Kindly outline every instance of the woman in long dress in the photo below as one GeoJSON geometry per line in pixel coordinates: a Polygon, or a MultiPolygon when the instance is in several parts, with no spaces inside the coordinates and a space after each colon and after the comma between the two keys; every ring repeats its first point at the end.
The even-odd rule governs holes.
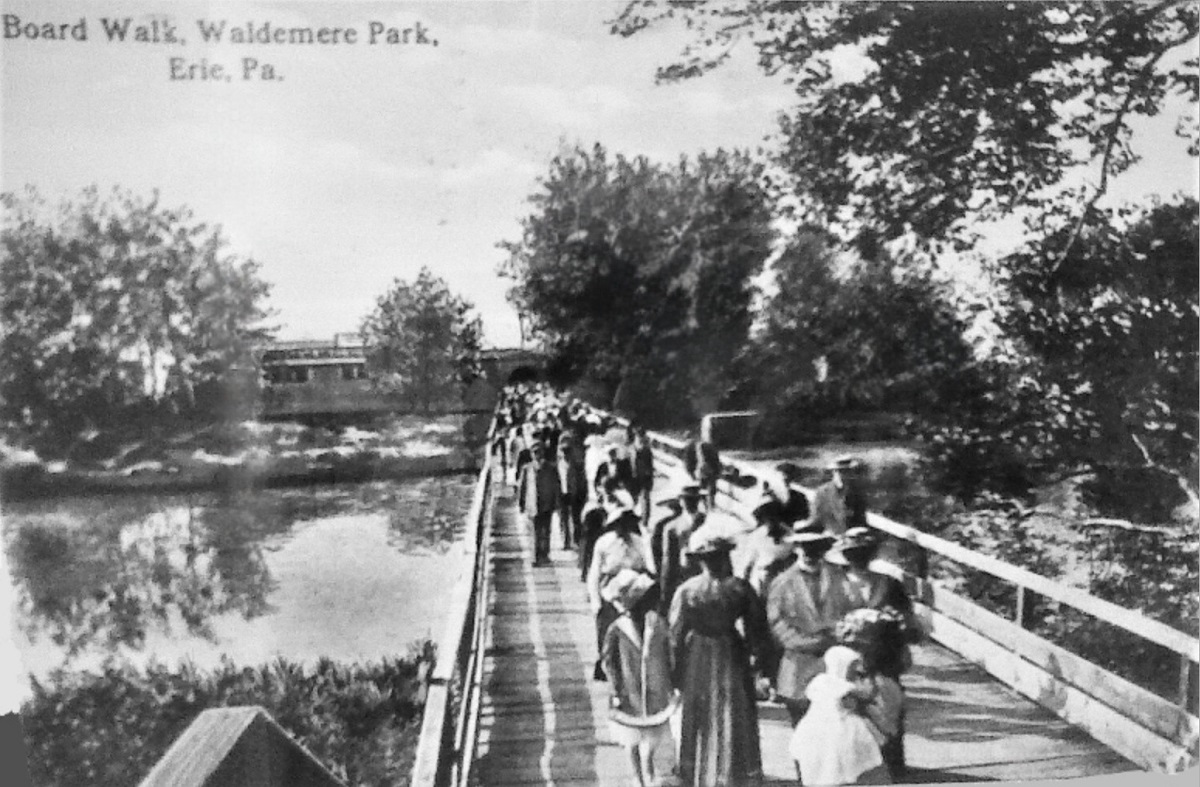
{"type": "Polygon", "coordinates": [[[685,581],[675,593],[669,613],[673,680],[681,695],[679,771],[684,784],[698,787],[724,785],[761,785],[762,778],[761,753],[751,653],[760,654],[769,636],[764,607],[747,581],[733,575],[729,555],[734,543],[702,527],[692,534],[688,549],[689,555],[701,563],[702,573],[685,581]],[[746,634],[745,641],[735,627],[740,619],[746,634]]]}

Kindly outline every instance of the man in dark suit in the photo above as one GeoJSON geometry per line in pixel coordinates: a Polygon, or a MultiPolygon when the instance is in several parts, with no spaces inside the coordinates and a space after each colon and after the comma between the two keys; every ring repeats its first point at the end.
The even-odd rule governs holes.
{"type": "Polygon", "coordinates": [[[696,430],[685,448],[684,462],[687,471],[701,489],[706,501],[707,509],[711,511],[715,504],[716,485],[721,469],[720,455],[716,447],[696,430]]]}
{"type": "Polygon", "coordinates": [[[867,506],[866,485],[866,474],[864,466],[856,459],[846,456],[833,461],[827,468],[831,473],[831,479],[816,490],[811,503],[811,513],[805,524],[809,527],[830,532],[839,536],[852,527],[865,527],[867,506]]]}
{"type": "Polygon", "coordinates": [[[555,465],[548,461],[543,443],[535,442],[531,450],[531,461],[523,467],[519,482],[518,499],[520,511],[532,521],[535,537],[535,566],[547,565],[549,561],[551,520],[559,509],[560,497],[560,479],[555,465]]]}

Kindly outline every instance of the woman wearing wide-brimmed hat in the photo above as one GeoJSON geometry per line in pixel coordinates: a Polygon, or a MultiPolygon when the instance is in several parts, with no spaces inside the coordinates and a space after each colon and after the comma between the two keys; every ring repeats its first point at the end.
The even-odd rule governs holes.
{"type": "Polygon", "coordinates": [[[617,618],[608,626],[601,652],[601,659],[609,680],[611,703],[610,715],[614,737],[628,749],[638,784],[644,787],[655,780],[655,752],[669,753],[672,767],[674,763],[674,746],[671,738],[669,721],[677,705],[670,681],[668,630],[658,608],[658,589],[654,579],[644,572],[623,569],[607,583],[601,593],[617,611],[617,618]]]}
{"type": "Polygon", "coordinates": [[[735,545],[709,527],[702,527],[692,534],[688,547],[689,558],[700,563],[702,573],[685,581],[676,591],[669,614],[673,681],[681,693],[680,775],[685,785],[756,785],[762,782],[762,764],[751,654],[759,655],[768,636],[765,614],[759,598],[746,581],[733,575],[729,554],[735,545]],[[744,628],[745,640],[736,628],[739,620],[744,628]]]}
{"type": "Polygon", "coordinates": [[[910,645],[921,640],[922,631],[915,617],[912,603],[900,580],[871,569],[871,562],[878,552],[879,542],[873,531],[866,527],[853,527],[846,531],[831,554],[831,562],[844,566],[840,574],[841,594],[847,606],[847,612],[838,628],[838,640],[862,652],[865,666],[880,687],[881,702],[876,707],[876,722],[888,737],[882,746],[884,760],[894,780],[902,778],[907,770],[904,743],[905,720],[904,693],[900,678],[912,665],[910,645]]]}

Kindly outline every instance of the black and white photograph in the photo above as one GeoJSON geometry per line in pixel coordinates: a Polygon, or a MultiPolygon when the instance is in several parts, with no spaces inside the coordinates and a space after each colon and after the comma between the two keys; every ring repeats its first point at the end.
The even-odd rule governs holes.
{"type": "Polygon", "coordinates": [[[1200,767],[1200,10],[1198,0],[841,2],[740,0],[0,0],[0,784],[39,787],[478,787],[511,786],[745,787],[1060,781],[1091,785],[1193,783],[1200,767]]]}

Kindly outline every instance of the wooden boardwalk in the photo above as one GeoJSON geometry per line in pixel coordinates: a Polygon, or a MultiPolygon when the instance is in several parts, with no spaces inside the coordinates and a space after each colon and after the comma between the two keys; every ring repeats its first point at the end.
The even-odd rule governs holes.
{"type": "MultiPolygon", "coordinates": [[[[553,550],[551,567],[532,568],[533,533],[516,511],[508,489],[500,483],[489,545],[490,575],[479,736],[471,782],[482,785],[560,784],[630,784],[631,770],[624,750],[612,741],[607,723],[607,684],[590,680],[596,653],[594,625],[573,551],[553,550]]],[[[940,646],[929,644],[916,648],[914,670],[904,678],[909,704],[906,744],[912,783],[1047,779],[1140,771],[1137,766],[940,646]]],[[[785,750],[790,730],[784,709],[763,703],[759,709],[764,765],[769,784],[795,784],[795,769],[785,750]]],[[[561,546],[555,531],[551,545],[561,546]]]]}

